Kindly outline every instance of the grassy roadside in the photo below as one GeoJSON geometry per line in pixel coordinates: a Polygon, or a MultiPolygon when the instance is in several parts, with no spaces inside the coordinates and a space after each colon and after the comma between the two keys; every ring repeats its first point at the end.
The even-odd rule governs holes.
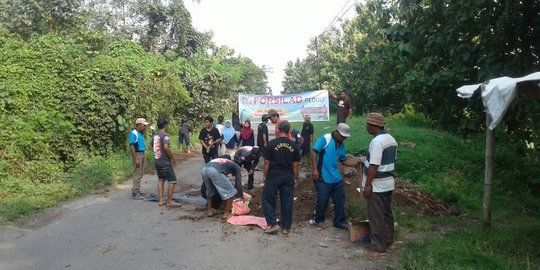
{"type": "MultiPolygon", "coordinates": [[[[477,134],[463,138],[457,135],[429,128],[430,122],[420,115],[410,113],[391,116],[387,121],[387,129],[399,143],[406,142],[414,143],[416,147],[412,148],[399,144],[397,167],[397,172],[402,179],[414,183],[423,190],[450,203],[465,213],[462,217],[428,217],[408,212],[395,211],[396,220],[399,224],[399,235],[426,234],[430,237],[407,243],[398,255],[397,269],[540,269],[540,211],[540,202],[526,186],[515,180],[524,176],[540,178],[538,169],[528,166],[505,170],[503,164],[508,164],[508,158],[514,164],[535,162],[519,156],[519,151],[512,146],[503,142],[498,144],[496,149],[495,194],[493,205],[493,228],[489,231],[485,231],[479,222],[482,215],[484,153],[485,141],[484,134],[477,134]]],[[[352,127],[352,137],[345,142],[349,153],[366,153],[371,137],[365,130],[364,117],[354,117],[346,122],[352,127]]],[[[313,122],[315,130],[316,138],[325,133],[332,131],[335,127],[335,118],[328,122],[313,122]]],[[[301,131],[301,123],[294,123],[293,127],[301,131]]]]}

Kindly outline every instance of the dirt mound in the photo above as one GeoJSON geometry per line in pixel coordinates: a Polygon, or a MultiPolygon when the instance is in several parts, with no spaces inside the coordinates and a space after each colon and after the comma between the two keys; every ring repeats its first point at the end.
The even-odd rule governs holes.
{"type": "MultiPolygon", "coordinates": [[[[393,207],[395,212],[398,209],[408,209],[424,215],[435,216],[457,215],[460,213],[444,202],[428,194],[421,191],[417,187],[409,183],[396,178],[396,187],[393,193],[393,207]]],[[[294,195],[293,221],[296,226],[303,225],[307,225],[308,220],[312,219],[316,203],[317,193],[307,168],[302,168],[304,175],[303,179],[299,182],[294,195]]],[[[348,209],[347,213],[349,218],[358,219],[367,219],[366,201],[356,189],[361,185],[361,176],[344,177],[345,183],[345,190],[348,209]],[[353,216],[358,213],[362,216],[353,216]]],[[[261,204],[262,187],[256,187],[252,190],[247,192],[251,194],[253,198],[250,204],[251,215],[263,216],[261,204]]],[[[331,222],[334,213],[332,205],[326,211],[327,222],[331,222]]],[[[280,210],[279,197],[276,211],[276,215],[279,216],[280,210]]]]}
{"type": "Polygon", "coordinates": [[[400,179],[396,179],[396,187],[393,193],[393,202],[397,207],[411,208],[417,212],[431,216],[438,216],[459,215],[460,212],[441,200],[421,191],[411,183],[404,181],[400,179]]]}

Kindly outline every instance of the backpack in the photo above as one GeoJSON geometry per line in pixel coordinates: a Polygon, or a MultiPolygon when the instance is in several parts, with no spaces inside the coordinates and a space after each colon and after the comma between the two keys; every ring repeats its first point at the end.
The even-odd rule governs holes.
{"type": "Polygon", "coordinates": [[[321,174],[322,169],[323,159],[325,154],[325,150],[326,148],[329,144],[331,140],[331,133],[329,133],[324,135],[323,135],[326,141],[326,143],[322,150],[318,153],[319,157],[317,164],[317,169],[319,172],[319,177],[321,181],[322,179],[322,172],[321,174]]]}
{"type": "Polygon", "coordinates": [[[304,141],[304,137],[295,129],[293,128],[291,132],[291,134],[295,141],[298,145],[302,145],[304,141]]]}

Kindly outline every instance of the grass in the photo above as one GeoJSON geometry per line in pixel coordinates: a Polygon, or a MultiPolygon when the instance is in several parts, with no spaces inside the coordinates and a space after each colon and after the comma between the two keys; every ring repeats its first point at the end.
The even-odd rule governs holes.
{"type": "MultiPolygon", "coordinates": [[[[504,141],[504,134],[497,134],[498,138],[502,138],[496,147],[495,162],[496,162],[493,207],[493,229],[486,231],[480,224],[482,213],[485,139],[483,134],[474,134],[464,138],[458,135],[429,128],[431,124],[429,120],[418,114],[408,113],[393,116],[387,119],[387,130],[398,140],[398,159],[396,163],[396,171],[401,179],[414,183],[422,190],[444,200],[466,213],[463,217],[430,217],[395,209],[395,217],[398,237],[409,235],[426,235],[424,241],[413,241],[408,243],[400,254],[398,269],[540,269],[540,203],[537,195],[527,184],[537,182],[540,177],[538,166],[531,166],[526,164],[537,164],[534,159],[520,156],[519,151],[515,146],[504,141]],[[416,144],[414,148],[405,147],[401,142],[410,142],[416,144]]],[[[372,138],[365,129],[364,117],[354,117],[346,121],[352,128],[352,136],[345,141],[348,152],[365,154],[372,138]]],[[[335,129],[335,118],[328,122],[313,122],[316,138],[335,129]]],[[[365,210],[354,202],[347,202],[347,214],[354,216],[362,216],[365,210]]],[[[293,123],[293,127],[301,131],[301,123],[293,123]]]]}
{"type": "Polygon", "coordinates": [[[124,152],[120,153],[115,153],[107,157],[90,157],[76,167],[71,172],[59,174],[54,178],[46,182],[39,182],[33,181],[32,176],[27,174],[14,174],[0,180],[0,224],[6,223],[14,220],[22,216],[30,214],[42,209],[55,206],[62,202],[74,197],[94,193],[105,187],[125,181],[131,175],[131,162],[128,154],[124,152]]]}

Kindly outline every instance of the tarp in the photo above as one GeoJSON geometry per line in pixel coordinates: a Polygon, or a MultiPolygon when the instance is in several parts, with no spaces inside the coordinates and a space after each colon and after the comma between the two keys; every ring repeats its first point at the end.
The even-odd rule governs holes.
{"type": "Polygon", "coordinates": [[[481,91],[483,103],[487,111],[489,124],[489,129],[493,130],[499,124],[518,91],[518,84],[527,82],[536,83],[540,82],[540,72],[536,72],[520,78],[502,77],[490,80],[482,84],[467,85],[457,88],[458,96],[462,98],[469,98],[473,96],[476,91],[481,91]]]}
{"type": "Polygon", "coordinates": [[[268,95],[257,95],[239,94],[239,114],[241,122],[249,119],[253,122],[258,122],[262,115],[267,113],[269,109],[275,109],[279,114],[281,119],[287,120],[290,122],[304,122],[304,116],[309,115],[312,121],[329,121],[329,99],[327,90],[319,90],[315,91],[306,92],[284,95],[278,95],[274,96],[268,95]]]}

